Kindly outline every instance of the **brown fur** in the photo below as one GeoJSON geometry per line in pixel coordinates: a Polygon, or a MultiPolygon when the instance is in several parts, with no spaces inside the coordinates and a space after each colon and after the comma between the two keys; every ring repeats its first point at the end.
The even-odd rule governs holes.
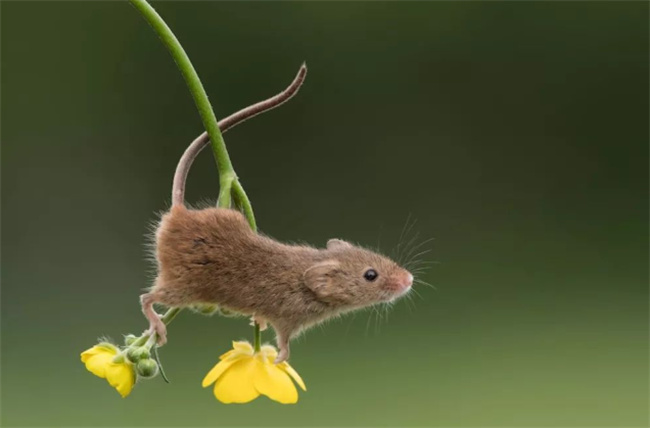
{"type": "MultiPolygon", "coordinates": [[[[241,213],[234,210],[218,208],[192,210],[176,204],[162,219],[156,235],[156,255],[159,273],[150,293],[143,296],[143,306],[156,302],[172,307],[184,307],[199,304],[216,304],[227,309],[268,321],[276,330],[280,350],[279,361],[289,357],[289,339],[304,328],[340,313],[376,303],[391,300],[406,292],[412,280],[409,273],[387,258],[339,240],[329,240],[326,250],[299,245],[286,245],[252,231],[241,213]],[[370,267],[378,272],[378,278],[372,282],[365,279],[364,274],[370,267]]],[[[153,327],[162,336],[159,325],[153,327]]]]}
{"type": "MultiPolygon", "coordinates": [[[[326,249],[318,249],[306,246],[283,244],[252,231],[241,213],[230,209],[214,208],[191,210],[184,207],[185,182],[191,166],[201,149],[207,145],[209,138],[205,132],[189,146],[179,162],[174,179],[172,193],[173,207],[163,217],[156,232],[156,259],[159,273],[150,292],[141,296],[142,309],[150,324],[150,331],[157,333],[159,345],[166,343],[166,327],[154,310],[153,305],[158,303],[171,307],[216,305],[227,310],[249,315],[262,325],[269,321],[276,331],[280,350],[276,362],[285,361],[289,355],[289,339],[303,329],[340,313],[381,302],[389,301],[405,293],[410,287],[414,277],[389,259],[337,239],[329,240],[326,249]],[[365,280],[364,275],[369,269],[375,269],[379,275],[374,281],[365,280]]],[[[241,110],[218,123],[222,132],[249,118],[280,105],[295,95],[305,78],[306,68],[304,63],[291,85],[280,94],[241,110]]]]}

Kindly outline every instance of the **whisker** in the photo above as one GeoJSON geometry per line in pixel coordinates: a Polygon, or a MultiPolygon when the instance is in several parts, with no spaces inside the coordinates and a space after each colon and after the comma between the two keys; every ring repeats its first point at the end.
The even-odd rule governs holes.
{"type": "Polygon", "coordinates": [[[389,315],[391,307],[392,306],[388,304],[384,304],[383,309],[385,317],[385,322],[388,323],[389,319],[389,315]]]}
{"type": "MultiPolygon", "coordinates": [[[[426,239],[417,244],[413,249],[415,249],[419,248],[424,245],[436,239],[434,238],[436,237],[433,237],[426,239]]],[[[417,235],[419,236],[419,232],[417,235]]],[[[412,240],[413,242],[413,239],[412,240]]]]}
{"type": "Polygon", "coordinates": [[[409,310],[410,314],[413,314],[413,309],[412,304],[413,306],[412,296],[410,296],[410,293],[406,295],[406,303],[409,310]]]}
{"type": "Polygon", "coordinates": [[[428,273],[431,269],[431,266],[427,265],[417,265],[419,266],[411,267],[407,267],[407,271],[408,269],[414,276],[415,277],[421,276],[428,273]]]}
{"type": "Polygon", "coordinates": [[[420,293],[417,290],[413,289],[412,290],[415,294],[417,296],[422,300],[424,300],[420,293]]]}
{"type": "Polygon", "coordinates": [[[348,323],[346,330],[344,334],[344,338],[348,336],[350,328],[353,323],[355,318],[356,318],[357,312],[353,312],[350,320],[348,323]]]}
{"type": "Polygon", "coordinates": [[[368,332],[369,328],[373,313],[372,312],[372,307],[370,307],[370,312],[368,316],[368,321],[367,319],[365,333],[364,337],[368,338],[368,332]]]}
{"type": "Polygon", "coordinates": [[[403,255],[408,254],[407,251],[410,252],[410,251],[409,247],[413,245],[416,242],[420,235],[417,231],[412,238],[406,243],[403,248],[403,252],[400,253],[400,265],[406,259],[408,259],[403,255]]]}
{"type": "Polygon", "coordinates": [[[437,290],[437,287],[432,284],[429,283],[420,279],[415,279],[413,283],[418,284],[426,286],[431,288],[435,290],[437,290]]]}
{"type": "Polygon", "coordinates": [[[417,244],[412,247],[410,255],[415,252],[419,250],[425,246],[427,244],[428,244],[436,239],[435,237],[431,237],[431,238],[426,239],[417,244]]]}
{"type": "Polygon", "coordinates": [[[441,264],[441,262],[436,260],[430,260],[420,259],[418,260],[414,260],[409,264],[424,265],[437,265],[441,264]]]}
{"type": "Polygon", "coordinates": [[[437,265],[441,264],[440,262],[436,261],[420,259],[421,260],[414,260],[407,265],[413,269],[430,269],[432,265],[437,265]]]}
{"type": "Polygon", "coordinates": [[[414,282],[417,282],[421,278],[426,276],[427,274],[428,276],[428,271],[411,271],[414,277],[414,282]]]}
{"type": "Polygon", "coordinates": [[[400,234],[397,245],[395,251],[395,255],[394,259],[399,260],[401,256],[401,249],[403,244],[403,240],[409,233],[416,221],[409,225],[411,218],[411,213],[408,214],[407,220],[400,234]]]}
{"type": "Polygon", "coordinates": [[[388,323],[389,314],[393,307],[393,303],[392,302],[388,302],[383,305],[385,316],[386,323],[388,323]]]}
{"type": "Polygon", "coordinates": [[[416,273],[418,274],[424,272],[426,272],[430,270],[432,266],[430,264],[416,263],[411,263],[407,265],[405,265],[405,268],[415,275],[416,273]]]}
{"type": "Polygon", "coordinates": [[[416,251],[420,250],[423,246],[434,240],[436,238],[429,238],[413,246],[406,255],[405,260],[411,260],[417,258],[420,254],[420,253],[413,255],[416,251]]]}
{"type": "Polygon", "coordinates": [[[380,229],[379,231],[377,240],[377,244],[376,248],[379,250],[381,247],[381,237],[383,229],[383,228],[380,224],[380,229]]]}
{"type": "Polygon", "coordinates": [[[411,214],[409,211],[406,222],[403,227],[399,237],[399,241],[401,241],[404,236],[406,230],[411,218],[411,214]]]}
{"type": "Polygon", "coordinates": [[[413,310],[415,309],[415,302],[413,301],[413,297],[410,292],[405,295],[406,299],[406,303],[409,310],[410,314],[413,314],[413,310]]]}
{"type": "Polygon", "coordinates": [[[405,268],[415,275],[415,273],[420,273],[425,272],[431,270],[432,266],[431,264],[417,263],[412,263],[407,265],[406,264],[405,268]]]}
{"type": "Polygon", "coordinates": [[[431,249],[426,249],[417,253],[410,257],[410,261],[407,263],[411,263],[419,260],[418,258],[422,256],[431,252],[433,250],[431,249]]]}
{"type": "Polygon", "coordinates": [[[369,311],[368,316],[368,320],[366,322],[366,329],[364,333],[363,337],[368,337],[368,329],[370,326],[370,319],[372,315],[372,311],[369,311]]]}
{"type": "Polygon", "coordinates": [[[397,260],[401,243],[401,240],[404,233],[404,231],[407,226],[410,219],[410,212],[407,218],[406,222],[403,227],[399,236],[397,244],[391,251],[390,256],[395,260],[397,260]]]}
{"type": "Polygon", "coordinates": [[[400,254],[401,259],[404,260],[406,259],[405,255],[411,246],[416,242],[420,235],[420,234],[419,230],[414,232],[414,226],[416,225],[417,221],[418,220],[414,220],[406,234],[404,238],[405,240],[413,231],[414,233],[412,237],[412,238],[407,241],[403,248],[402,254],[400,254]]]}
{"type": "Polygon", "coordinates": [[[376,309],[375,312],[375,326],[374,331],[376,337],[379,333],[379,328],[381,320],[381,313],[379,309],[376,309]]]}

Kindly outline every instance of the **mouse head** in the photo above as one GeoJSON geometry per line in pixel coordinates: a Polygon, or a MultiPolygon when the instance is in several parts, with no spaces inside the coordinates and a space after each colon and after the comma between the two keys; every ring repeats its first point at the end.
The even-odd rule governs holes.
{"type": "Polygon", "coordinates": [[[413,275],[388,258],[338,239],[330,239],[327,244],[327,248],[324,252],[325,259],[308,268],[304,274],[304,281],[307,287],[311,289],[320,300],[334,306],[357,308],[377,303],[391,301],[405,294],[409,291],[413,281],[413,275]]]}

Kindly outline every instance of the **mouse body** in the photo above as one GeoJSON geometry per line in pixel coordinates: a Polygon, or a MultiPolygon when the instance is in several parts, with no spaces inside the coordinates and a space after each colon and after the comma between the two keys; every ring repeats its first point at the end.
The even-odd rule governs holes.
{"type": "MultiPolygon", "coordinates": [[[[237,210],[222,208],[191,209],[185,206],[184,198],[186,181],[190,168],[200,151],[209,144],[209,136],[205,132],[190,144],[178,163],[172,184],[172,207],[161,219],[155,235],[155,250],[158,275],[149,292],[140,296],[142,310],[149,322],[149,332],[156,333],[159,345],[166,343],[166,327],[154,309],[155,303],[170,307],[186,307],[213,305],[250,316],[262,327],[270,323],[276,332],[279,351],[276,362],[285,361],[289,356],[289,340],[303,329],[345,312],[392,300],[407,293],[413,282],[412,274],[388,258],[338,239],[329,240],[325,248],[285,244],[253,231],[243,215],[237,210]]],[[[290,86],[278,95],[250,106],[220,121],[219,126],[222,133],[241,122],[283,104],[297,92],[304,80],[307,71],[304,63],[290,86]]]]}
{"type": "MultiPolygon", "coordinates": [[[[209,304],[254,317],[260,323],[270,323],[276,332],[279,349],[278,362],[286,360],[289,355],[289,340],[305,328],[342,313],[377,303],[390,301],[406,293],[412,285],[413,276],[388,258],[338,239],[329,239],[326,248],[320,249],[304,245],[287,245],[251,230],[247,221],[239,211],[223,208],[189,209],[182,205],[175,205],[162,218],[156,233],[156,258],[158,265],[158,274],[154,285],[148,294],[142,296],[143,307],[158,303],[171,307],[181,307],[209,304]]],[[[164,343],[165,337],[164,324],[155,322],[152,326],[164,343]]]]}

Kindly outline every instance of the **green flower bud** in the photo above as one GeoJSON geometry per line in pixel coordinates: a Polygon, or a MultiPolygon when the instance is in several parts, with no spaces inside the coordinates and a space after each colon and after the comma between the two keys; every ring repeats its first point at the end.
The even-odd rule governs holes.
{"type": "Polygon", "coordinates": [[[139,338],[132,334],[130,334],[125,336],[124,341],[125,345],[128,346],[132,345],[132,344],[139,338]]]}
{"type": "Polygon", "coordinates": [[[136,363],[144,359],[150,358],[150,353],[148,348],[144,347],[136,347],[134,348],[129,348],[126,354],[129,361],[133,363],[136,363]]]}
{"type": "Polygon", "coordinates": [[[145,378],[150,378],[155,377],[158,373],[159,368],[157,362],[152,359],[148,358],[140,360],[137,364],[136,368],[138,375],[145,378]]]}

